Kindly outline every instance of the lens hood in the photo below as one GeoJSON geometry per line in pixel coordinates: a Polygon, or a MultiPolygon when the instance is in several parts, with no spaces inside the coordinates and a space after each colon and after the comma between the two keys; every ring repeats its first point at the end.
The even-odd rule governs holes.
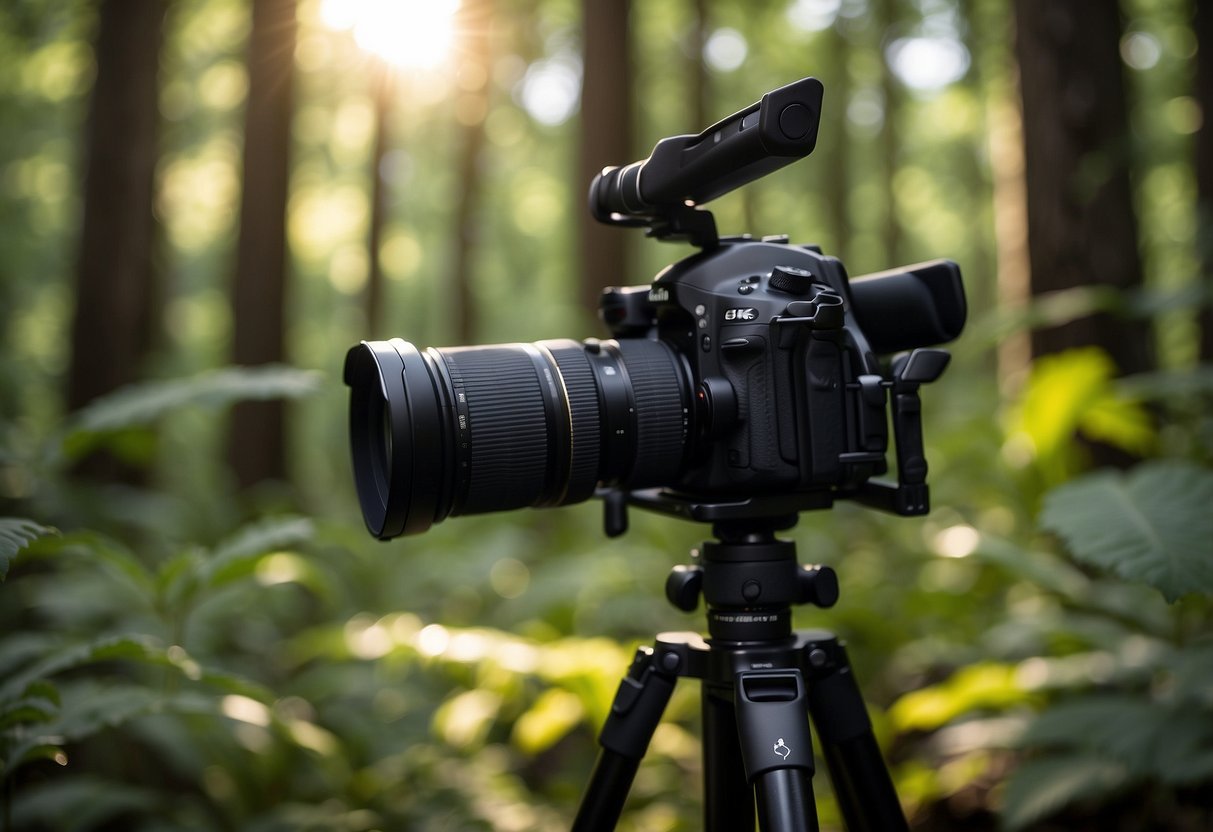
{"type": "Polygon", "coordinates": [[[352,458],[356,488],[368,530],[379,540],[426,531],[436,520],[443,469],[441,457],[443,442],[433,441],[443,433],[438,393],[425,359],[413,344],[397,338],[386,341],[364,341],[349,350],[345,359],[344,380],[350,388],[350,430],[352,458]]]}

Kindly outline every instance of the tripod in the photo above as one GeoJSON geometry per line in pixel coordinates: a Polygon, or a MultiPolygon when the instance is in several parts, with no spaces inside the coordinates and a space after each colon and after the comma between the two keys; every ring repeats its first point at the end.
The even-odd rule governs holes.
{"type": "Polygon", "coordinates": [[[821,630],[792,633],[791,605],[807,603],[826,608],[838,599],[838,580],[830,567],[800,567],[793,542],[775,539],[775,532],[792,527],[798,518],[794,515],[719,520],[712,525],[716,540],[705,543],[697,565],[675,567],[665,585],[668,599],[682,610],[693,611],[701,593],[707,603],[708,641],[693,633],[662,633],[651,647],[640,647],[627,674],[621,682],[598,741],[602,747],[573,826],[574,832],[607,832],[615,828],[637,769],[679,677],[701,680],[705,832],[753,832],[756,818],[762,832],[815,832],[819,829],[812,788],[814,757],[807,716],[812,718],[846,826],[850,832],[896,832],[909,829],[879,750],[843,645],[834,634],[821,630]]]}

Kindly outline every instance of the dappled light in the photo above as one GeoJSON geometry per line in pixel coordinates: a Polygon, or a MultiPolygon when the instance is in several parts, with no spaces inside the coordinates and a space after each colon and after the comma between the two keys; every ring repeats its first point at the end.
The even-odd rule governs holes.
{"type": "MultiPolygon", "coordinates": [[[[787,678],[809,690],[816,767],[811,807],[823,832],[845,832],[855,798],[824,756],[841,725],[856,729],[894,786],[886,808],[921,832],[1195,831],[1213,822],[1213,87],[1213,5],[1182,0],[914,0],[646,3],[611,0],[42,0],[0,5],[0,765],[0,830],[555,830],[573,827],[609,719],[632,729],[631,701],[676,680],[626,795],[618,829],[675,832],[704,828],[705,779],[722,756],[743,758],[729,730],[705,743],[704,701],[739,722],[739,696],[790,697],[787,678]],[[661,139],[693,136],[778,88],[811,76],[821,81],[820,115],[766,109],[675,154],[674,169],[707,157],[722,168],[655,195],[661,164],[647,164],[631,189],[594,190],[597,212],[633,228],[595,221],[586,194],[600,170],[645,160],[661,139]],[[718,152],[773,128],[806,157],[737,188],[691,191],[742,164],[718,152]],[[956,262],[965,294],[963,316],[935,296],[951,267],[916,266],[905,296],[858,285],[857,277],[944,258],[956,262]],[[366,496],[385,498],[382,527],[354,488],[357,460],[377,461],[366,496]],[[644,482],[627,509],[625,534],[611,539],[620,507],[589,495],[644,482]],[[830,711],[839,667],[860,686],[848,721],[830,711]],[[935,317],[964,323],[951,343],[926,343],[935,317]],[[930,492],[878,489],[926,476],[930,492]],[[635,287],[604,308],[596,309],[604,287],[635,287]],[[363,340],[403,363],[371,361],[363,340]]],[[[794,733],[759,743],[786,765],[794,733]]]]}

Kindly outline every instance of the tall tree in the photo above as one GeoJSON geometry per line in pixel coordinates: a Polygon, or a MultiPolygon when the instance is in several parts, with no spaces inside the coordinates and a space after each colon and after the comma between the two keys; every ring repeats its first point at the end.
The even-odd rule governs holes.
{"type": "Polygon", "coordinates": [[[580,304],[587,311],[596,310],[602,287],[629,283],[628,252],[631,234],[597,223],[585,209],[585,196],[593,177],[607,165],[623,165],[632,161],[632,90],[633,84],[629,37],[630,0],[582,0],[584,65],[581,102],[579,156],[575,206],[579,224],[579,250],[580,304]]]}
{"type": "MultiPolygon", "coordinates": [[[[1143,276],[1130,183],[1130,147],[1126,100],[1119,45],[1122,30],[1118,3],[1101,0],[1016,0],[1016,45],[1023,110],[1031,291],[1033,295],[1085,285],[1105,285],[1126,291],[1142,285],[1143,276]]],[[[1141,323],[1104,312],[1033,332],[1032,351],[1035,356],[1081,345],[1099,345],[1111,355],[1123,373],[1139,372],[1152,366],[1152,339],[1141,323]]]]}
{"type": "Polygon", "coordinates": [[[704,58],[704,53],[711,26],[710,8],[708,0],[692,0],[691,21],[687,53],[688,59],[688,73],[690,81],[692,111],[690,123],[698,130],[708,126],[710,117],[711,81],[704,58]]]}
{"type": "Polygon", "coordinates": [[[1202,361],[1213,362],[1213,7],[1204,0],[1195,0],[1194,26],[1198,45],[1195,84],[1195,95],[1204,118],[1196,135],[1195,161],[1198,207],[1197,241],[1201,268],[1201,283],[1204,293],[1200,316],[1201,337],[1199,354],[1202,361]]]}
{"type": "Polygon", "coordinates": [[[385,178],[385,162],[390,145],[389,127],[394,109],[392,105],[396,89],[394,68],[386,60],[375,59],[373,89],[375,127],[371,159],[371,191],[367,246],[368,277],[365,293],[365,314],[368,334],[373,338],[381,337],[384,312],[384,276],[380,251],[387,212],[388,190],[385,178]]]}
{"type": "Polygon", "coordinates": [[[903,230],[897,210],[896,192],[894,184],[899,166],[902,137],[899,133],[897,121],[902,111],[905,98],[903,88],[890,63],[888,48],[900,29],[900,14],[906,5],[895,0],[879,0],[874,11],[875,16],[877,45],[881,58],[881,87],[884,109],[880,137],[880,143],[886,199],[884,221],[881,228],[885,259],[890,265],[902,262],[903,230]]]}
{"type": "Polygon", "coordinates": [[[461,8],[458,29],[460,33],[458,82],[459,88],[455,111],[460,127],[460,137],[453,260],[453,272],[457,296],[455,330],[456,344],[474,344],[476,328],[476,312],[472,278],[479,225],[477,218],[483,183],[482,159],[486,140],[485,120],[487,115],[492,59],[491,33],[494,0],[466,0],[461,8]]]}
{"type": "MultiPolygon", "coordinates": [[[[233,319],[233,362],[242,366],[281,362],[285,356],[285,312],[287,281],[286,224],[294,56],[296,39],[296,0],[254,0],[248,51],[248,80],[243,157],[243,187],[235,272],[231,292],[233,319]]],[[[229,460],[240,487],[286,476],[285,412],[282,401],[244,402],[233,409],[229,439],[229,460]]]]}
{"type": "Polygon", "coordinates": [[[851,180],[850,173],[850,121],[846,113],[851,94],[851,78],[847,63],[850,47],[841,29],[835,23],[817,35],[823,47],[814,63],[821,68],[815,71],[826,85],[825,115],[820,128],[822,134],[831,133],[833,138],[822,143],[830,152],[830,163],[823,168],[824,190],[829,208],[826,214],[826,220],[832,244],[829,253],[840,258],[845,263],[849,263],[851,230],[849,212],[851,180]]]}
{"type": "MultiPolygon", "coordinates": [[[[67,406],[72,410],[137,378],[152,343],[157,306],[153,262],[156,235],[153,203],[158,134],[158,70],[167,0],[106,0],[100,6],[95,48],[96,73],[84,143],[83,213],[75,277],[76,301],[71,333],[71,355],[67,386],[67,406]]],[[[111,460],[96,459],[85,465],[85,473],[111,479],[122,470],[111,460]]]]}

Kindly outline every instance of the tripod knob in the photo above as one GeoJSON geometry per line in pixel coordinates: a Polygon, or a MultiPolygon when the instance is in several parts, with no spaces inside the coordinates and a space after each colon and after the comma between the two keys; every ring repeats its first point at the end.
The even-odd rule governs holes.
{"type": "Polygon", "coordinates": [[[703,576],[702,567],[695,565],[678,565],[673,568],[668,576],[665,588],[667,598],[673,606],[687,612],[692,612],[697,608],[703,582],[703,576]]]}
{"type": "Polygon", "coordinates": [[[836,572],[830,566],[802,566],[798,578],[802,603],[808,603],[821,608],[828,608],[833,606],[839,598],[839,585],[836,572]]]}

